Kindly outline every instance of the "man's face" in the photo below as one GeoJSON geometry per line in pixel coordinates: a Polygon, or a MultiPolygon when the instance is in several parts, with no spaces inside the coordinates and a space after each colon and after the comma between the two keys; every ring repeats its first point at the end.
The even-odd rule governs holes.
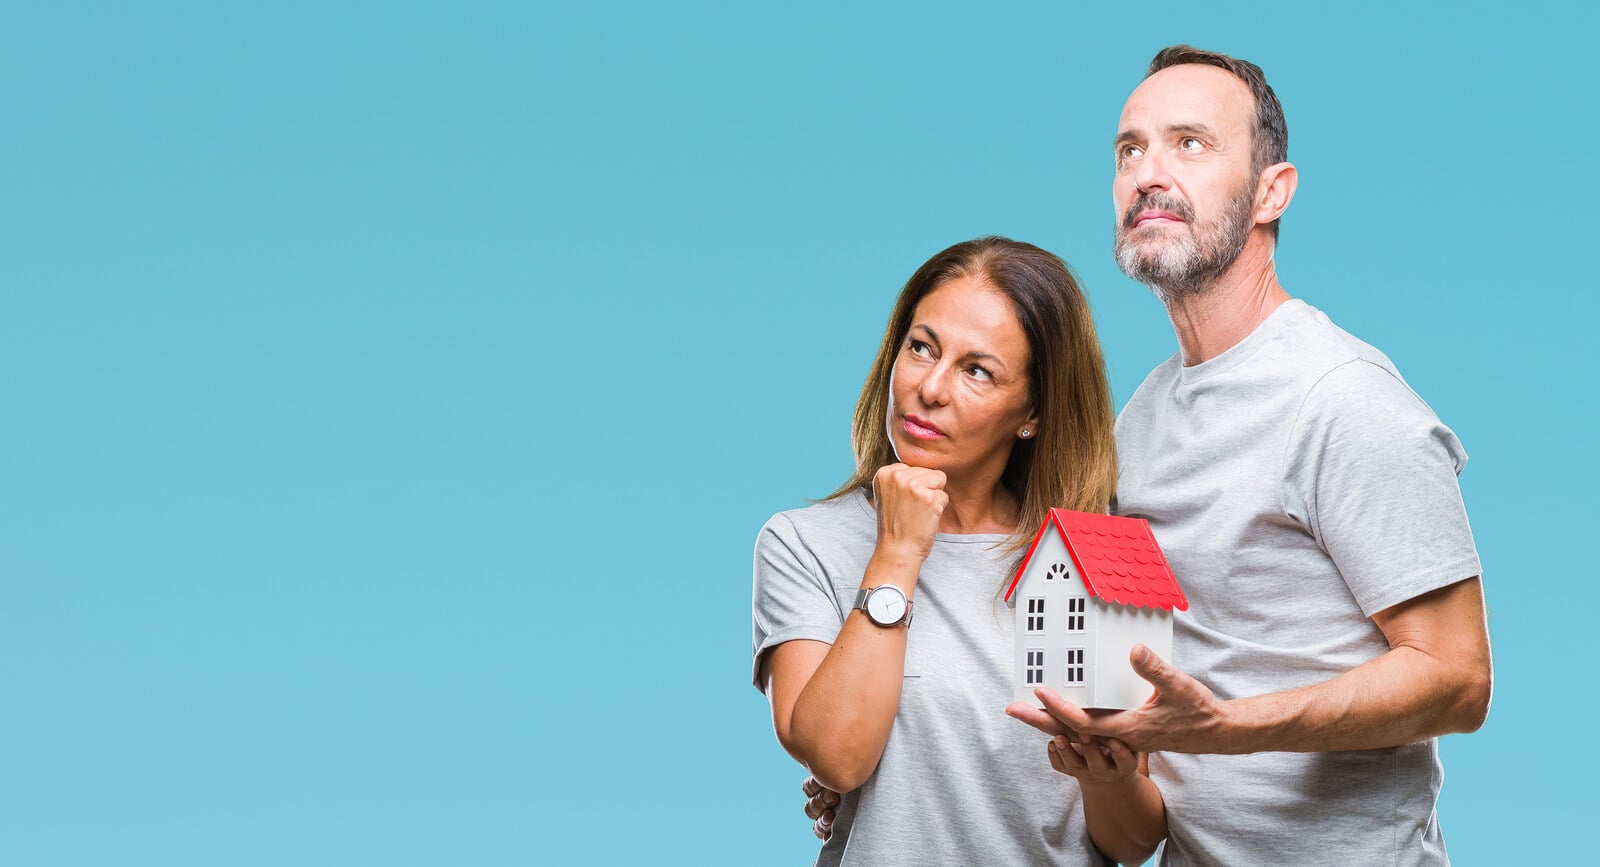
{"type": "Polygon", "coordinates": [[[1247,86],[1232,74],[1215,67],[1191,64],[1166,68],[1145,80],[1131,95],[1122,114],[1115,146],[1117,167],[1113,188],[1116,223],[1114,251],[1120,267],[1128,276],[1152,286],[1166,297],[1201,291],[1232,264],[1243,249],[1253,227],[1256,181],[1250,170],[1253,135],[1254,100],[1247,86]]]}

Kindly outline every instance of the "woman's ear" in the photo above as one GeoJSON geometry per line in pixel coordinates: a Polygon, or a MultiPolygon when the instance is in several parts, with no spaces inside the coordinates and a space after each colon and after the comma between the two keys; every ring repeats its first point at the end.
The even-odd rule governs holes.
{"type": "Polygon", "coordinates": [[[1035,414],[1024,422],[1018,430],[1017,436],[1023,439],[1032,439],[1037,435],[1039,424],[1038,416],[1035,414]]]}

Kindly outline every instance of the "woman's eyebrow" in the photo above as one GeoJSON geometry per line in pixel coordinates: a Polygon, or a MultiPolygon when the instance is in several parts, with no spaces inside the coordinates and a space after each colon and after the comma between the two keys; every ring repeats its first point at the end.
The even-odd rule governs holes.
{"type": "Polygon", "coordinates": [[[963,360],[981,360],[990,362],[995,366],[1004,369],[1008,369],[1005,363],[999,356],[989,352],[978,350],[974,350],[968,352],[963,355],[963,360]]]}

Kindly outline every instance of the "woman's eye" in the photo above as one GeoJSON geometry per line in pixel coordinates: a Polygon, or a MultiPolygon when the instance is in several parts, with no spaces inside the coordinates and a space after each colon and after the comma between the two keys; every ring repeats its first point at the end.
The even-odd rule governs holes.
{"type": "Polygon", "coordinates": [[[989,381],[993,378],[991,373],[986,369],[978,365],[974,365],[968,368],[969,375],[980,381],[989,381]]]}
{"type": "Polygon", "coordinates": [[[931,347],[928,343],[913,339],[908,341],[908,350],[911,354],[924,358],[931,357],[932,353],[931,347]]]}

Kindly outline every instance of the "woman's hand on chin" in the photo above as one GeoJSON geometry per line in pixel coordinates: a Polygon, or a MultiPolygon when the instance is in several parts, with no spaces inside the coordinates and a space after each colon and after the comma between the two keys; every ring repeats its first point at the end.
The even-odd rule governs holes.
{"type": "Polygon", "coordinates": [[[877,512],[877,553],[893,557],[914,560],[918,566],[928,556],[944,510],[949,501],[945,491],[946,475],[942,471],[893,463],[880,468],[873,479],[873,497],[877,512]]]}

